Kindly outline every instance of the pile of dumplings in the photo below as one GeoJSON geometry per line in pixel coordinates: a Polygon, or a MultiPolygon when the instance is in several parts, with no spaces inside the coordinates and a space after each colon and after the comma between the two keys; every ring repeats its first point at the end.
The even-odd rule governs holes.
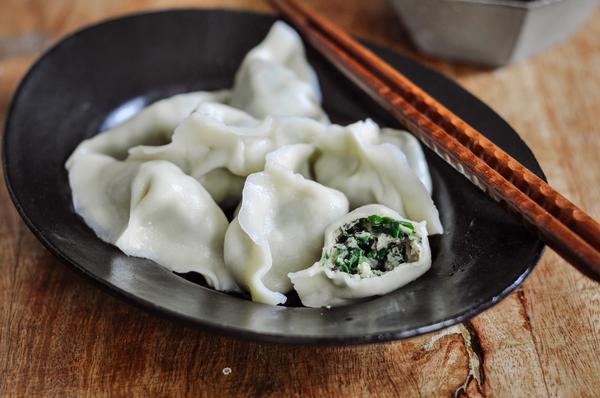
{"type": "Polygon", "coordinates": [[[294,30],[282,22],[276,22],[262,43],[246,54],[231,90],[185,93],[156,102],[121,124],[81,143],[66,162],[74,209],[101,239],[114,245],[128,255],[147,258],[177,273],[198,272],[210,287],[220,291],[250,293],[253,301],[274,305],[286,303],[286,294],[295,289],[304,305],[312,307],[345,305],[370,296],[386,294],[417,278],[431,267],[431,257],[427,235],[443,233],[438,212],[431,198],[431,178],[422,150],[415,138],[403,131],[380,128],[369,119],[346,126],[331,124],[321,105],[321,94],[316,74],[307,62],[301,39],[294,30]],[[321,256],[334,244],[341,227],[352,221],[375,215],[412,223],[419,238],[417,261],[402,263],[382,275],[363,276],[328,267],[321,256]],[[222,209],[234,209],[231,223],[222,209]]]}

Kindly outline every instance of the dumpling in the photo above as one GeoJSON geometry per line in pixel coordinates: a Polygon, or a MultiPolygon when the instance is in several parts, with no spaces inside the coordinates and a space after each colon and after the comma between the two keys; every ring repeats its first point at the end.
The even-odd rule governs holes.
{"type": "Polygon", "coordinates": [[[305,268],[318,258],[322,247],[323,234],[327,225],[348,212],[348,201],[342,193],[305,178],[299,171],[309,174],[308,161],[314,152],[314,147],[307,144],[298,144],[283,147],[267,156],[265,171],[253,174],[248,177],[244,186],[242,202],[238,214],[228,228],[225,238],[225,261],[228,268],[233,274],[237,282],[251,293],[253,301],[275,305],[286,302],[285,293],[291,290],[292,286],[287,274],[305,268]]]}
{"type": "Polygon", "coordinates": [[[409,165],[431,195],[432,192],[432,182],[427,162],[422,148],[417,138],[405,131],[388,128],[383,128],[381,131],[381,142],[396,145],[405,155],[409,165]]]}
{"type": "Polygon", "coordinates": [[[195,92],[177,95],[156,102],[143,109],[136,115],[119,125],[107,131],[101,133],[80,143],[65,165],[69,169],[73,158],[86,153],[101,153],[123,161],[128,155],[128,150],[132,147],[140,145],[162,145],[169,142],[176,126],[203,102],[221,102],[226,100],[229,95],[227,91],[219,91],[214,93],[204,92],[195,92]]]}
{"type": "Polygon", "coordinates": [[[180,124],[173,135],[171,143],[160,147],[139,146],[130,150],[128,159],[138,161],[157,159],[168,160],[178,165],[181,169],[201,182],[217,202],[222,202],[228,198],[232,201],[239,200],[244,177],[264,169],[266,154],[286,144],[310,142],[325,130],[328,126],[310,119],[297,117],[256,119],[244,112],[226,105],[206,102],[180,124]],[[219,181],[214,180],[218,175],[219,181]]]}
{"type": "Polygon", "coordinates": [[[202,274],[209,285],[215,289],[228,291],[237,290],[236,284],[224,265],[223,254],[223,242],[228,222],[223,212],[200,183],[185,174],[176,166],[168,162],[160,161],[150,161],[141,165],[131,184],[131,197],[128,221],[126,227],[115,243],[125,254],[150,259],[175,272],[184,273],[193,271],[202,274]]]}
{"type": "Polygon", "coordinates": [[[169,141],[176,126],[194,110],[201,103],[207,101],[223,101],[229,96],[226,91],[212,93],[198,92],[178,95],[158,101],[147,107],[128,120],[110,130],[101,133],[80,143],[66,163],[74,207],[76,211],[101,239],[113,243],[118,237],[126,226],[129,214],[130,192],[131,183],[138,170],[140,162],[134,161],[121,161],[127,157],[130,147],[140,145],[159,145],[169,141]]]}
{"type": "Polygon", "coordinates": [[[175,130],[170,143],[162,146],[140,146],[129,149],[129,160],[147,160],[162,159],[171,161],[181,167],[184,171],[198,179],[208,172],[222,167],[226,168],[234,174],[244,176],[263,169],[266,153],[272,150],[271,133],[274,121],[270,118],[258,120],[243,111],[222,104],[212,103],[201,104],[189,117],[185,118],[175,130]]]}
{"type": "Polygon", "coordinates": [[[94,153],[90,153],[82,156],[72,157],[69,161],[69,171],[68,175],[74,209],[102,240],[112,243],[118,238],[126,226],[129,215],[129,207],[131,195],[131,182],[139,168],[139,163],[118,161],[106,155],[94,153]]]}
{"type": "MultiPolygon", "coordinates": [[[[226,167],[229,158],[233,157],[232,163],[242,157],[233,169],[237,171],[245,165],[238,164],[246,159],[242,156],[248,148],[247,154],[259,156],[259,165],[264,164],[265,150],[260,150],[260,145],[268,140],[267,134],[271,124],[270,121],[260,122],[244,112],[225,105],[214,103],[206,103],[201,105],[175,129],[169,144],[158,146],[139,145],[130,149],[128,160],[140,161],[155,160],[167,160],[177,165],[186,173],[197,179],[209,192],[217,203],[229,202],[234,203],[240,200],[244,180],[243,176],[250,173],[236,174],[226,167]]],[[[253,158],[246,162],[251,168],[253,158]]],[[[257,171],[260,166],[254,166],[257,171]]]]}
{"type": "MultiPolygon", "coordinates": [[[[152,162],[144,163],[126,159],[130,147],[141,145],[161,145],[170,140],[176,126],[204,101],[226,100],[228,93],[193,93],[179,95],[154,103],[129,120],[80,144],[66,163],[75,210],[100,238],[119,247],[125,254],[148,258],[176,272],[198,272],[206,278],[208,284],[218,290],[237,290],[237,286],[224,266],[223,253],[223,238],[228,223],[223,213],[200,183],[182,173],[176,166],[165,162],[152,162]]],[[[204,176],[209,185],[217,186],[216,181],[221,176],[216,172],[204,176]]]]}
{"type": "Polygon", "coordinates": [[[325,242],[321,259],[308,268],[294,273],[290,273],[289,277],[303,304],[308,307],[339,306],[350,304],[368,297],[386,294],[403,286],[424,274],[431,267],[431,255],[425,223],[407,220],[391,209],[381,205],[367,205],[353,211],[329,225],[325,232],[325,242]]]}
{"type": "Polygon", "coordinates": [[[278,21],[274,24],[263,42],[249,52],[244,59],[236,75],[229,104],[245,111],[260,119],[270,116],[294,116],[311,118],[316,120],[327,121],[327,116],[320,106],[321,96],[317,75],[306,60],[304,47],[300,38],[296,31],[283,22],[278,21]]]}
{"type": "Polygon", "coordinates": [[[351,209],[371,203],[380,203],[413,220],[427,222],[427,229],[430,234],[442,233],[443,229],[438,212],[427,190],[409,165],[405,155],[397,146],[387,143],[379,144],[380,136],[379,127],[369,119],[363,122],[358,122],[346,127],[332,126],[326,133],[319,136],[316,144],[320,154],[314,164],[315,177],[318,182],[341,191],[348,197],[351,209]]]}

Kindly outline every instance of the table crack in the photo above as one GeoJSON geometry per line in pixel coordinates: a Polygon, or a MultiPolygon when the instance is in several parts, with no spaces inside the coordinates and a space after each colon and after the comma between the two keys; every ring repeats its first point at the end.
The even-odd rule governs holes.
{"type": "Polygon", "coordinates": [[[473,380],[475,380],[477,389],[484,397],[483,386],[485,382],[485,376],[484,365],[485,353],[480,341],[480,339],[477,331],[473,324],[469,321],[466,321],[459,325],[460,335],[462,336],[468,356],[468,373],[463,384],[455,391],[454,396],[456,398],[467,393],[468,387],[473,380]]]}

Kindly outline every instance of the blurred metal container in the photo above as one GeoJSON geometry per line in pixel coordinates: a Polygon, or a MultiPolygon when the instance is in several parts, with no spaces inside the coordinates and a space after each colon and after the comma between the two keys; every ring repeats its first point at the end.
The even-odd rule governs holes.
{"type": "Polygon", "coordinates": [[[432,55],[491,66],[499,66],[522,60],[564,39],[578,28],[591,15],[599,0],[410,0],[389,0],[395,8],[417,47],[423,52],[432,55]]]}

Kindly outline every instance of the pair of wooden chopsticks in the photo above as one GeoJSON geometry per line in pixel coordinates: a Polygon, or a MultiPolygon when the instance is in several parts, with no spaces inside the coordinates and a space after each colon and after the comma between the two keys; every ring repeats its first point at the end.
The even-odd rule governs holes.
{"type": "Polygon", "coordinates": [[[591,278],[600,281],[600,225],[532,172],[408,79],[346,33],[341,28],[295,0],[271,0],[272,5],[302,33],[305,39],[349,78],[395,117],[425,144],[476,185],[516,214],[562,257],[591,278]]]}

